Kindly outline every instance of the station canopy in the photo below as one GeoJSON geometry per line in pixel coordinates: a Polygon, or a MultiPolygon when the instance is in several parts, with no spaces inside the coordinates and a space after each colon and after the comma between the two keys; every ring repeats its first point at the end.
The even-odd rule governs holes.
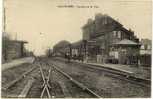
{"type": "Polygon", "coordinates": [[[125,39],[122,40],[118,42],[113,44],[114,45],[119,45],[132,46],[138,46],[142,45],[131,40],[125,39]]]}

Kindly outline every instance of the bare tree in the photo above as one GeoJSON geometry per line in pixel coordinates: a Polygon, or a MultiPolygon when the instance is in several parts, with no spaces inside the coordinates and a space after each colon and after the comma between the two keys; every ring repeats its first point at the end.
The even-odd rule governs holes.
{"type": "Polygon", "coordinates": [[[4,57],[2,57],[5,62],[7,59],[7,54],[8,44],[10,40],[10,36],[6,33],[3,32],[2,39],[2,56],[4,57]]]}
{"type": "Polygon", "coordinates": [[[52,49],[48,48],[45,53],[46,53],[47,58],[48,57],[51,57],[52,55],[52,49]]]}

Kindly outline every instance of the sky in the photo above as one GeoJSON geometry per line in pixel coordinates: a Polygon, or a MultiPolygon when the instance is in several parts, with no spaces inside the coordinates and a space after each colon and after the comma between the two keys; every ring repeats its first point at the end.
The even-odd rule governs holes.
{"type": "Polygon", "coordinates": [[[51,48],[58,42],[62,40],[66,40],[71,42],[75,42],[81,39],[82,39],[82,31],[81,29],[83,25],[87,22],[88,18],[90,18],[94,19],[95,14],[98,13],[107,14],[117,20],[122,24],[128,29],[130,28],[134,31],[136,36],[139,38],[147,38],[151,39],[151,0],[4,0],[4,4],[6,17],[6,27],[5,31],[10,35],[12,39],[23,40],[28,41],[28,44],[26,44],[26,48],[31,51],[35,51],[33,52],[38,55],[44,54],[44,53],[47,48],[51,48]],[[69,6],[67,5],[71,5],[75,6],[73,8],[63,7],[64,6],[69,6]],[[86,8],[88,6],[92,6],[92,8],[86,8]],[[79,8],[79,6],[83,6],[84,8],[79,8]]]}

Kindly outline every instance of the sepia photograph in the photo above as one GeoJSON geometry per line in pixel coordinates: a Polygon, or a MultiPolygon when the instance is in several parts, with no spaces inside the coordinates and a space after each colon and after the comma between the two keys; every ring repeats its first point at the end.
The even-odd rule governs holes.
{"type": "Polygon", "coordinates": [[[152,59],[151,61],[152,53],[152,0],[2,0],[2,38],[1,70],[1,98],[151,98],[151,85],[152,59]]]}

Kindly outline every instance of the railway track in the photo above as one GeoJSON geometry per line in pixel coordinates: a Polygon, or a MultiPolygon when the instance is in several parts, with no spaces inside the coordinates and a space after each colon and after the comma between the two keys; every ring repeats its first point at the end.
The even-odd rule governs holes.
{"type": "MultiPolygon", "coordinates": [[[[70,62],[76,64],[76,66],[81,66],[97,70],[103,71],[112,75],[110,76],[121,80],[122,80],[132,83],[136,85],[143,86],[141,87],[146,87],[150,88],[151,86],[151,80],[139,78],[135,77],[133,73],[129,72],[119,71],[121,70],[116,70],[111,68],[107,68],[94,65],[89,65],[81,63],[75,62],[70,62]]],[[[64,62],[66,61],[61,60],[60,61],[64,62]]]]}
{"type": "MultiPolygon", "coordinates": [[[[33,85],[35,81],[35,78],[38,72],[38,68],[37,64],[30,64],[34,67],[30,67],[32,68],[26,70],[26,71],[21,74],[13,74],[16,75],[16,78],[13,80],[7,83],[4,83],[2,87],[3,96],[1,97],[9,98],[7,97],[16,98],[14,97],[18,98],[16,97],[21,98],[25,98],[27,95],[29,91],[33,85]]],[[[18,70],[17,68],[16,72],[18,70]]]]}
{"type": "MultiPolygon", "coordinates": [[[[73,97],[72,93],[70,92],[69,91],[63,82],[61,81],[54,82],[53,79],[53,71],[61,75],[67,79],[77,87],[84,92],[90,96],[97,98],[101,98],[104,96],[98,92],[98,93],[94,90],[90,88],[83,83],[80,82],[70,75],[61,69],[60,69],[58,65],[53,62],[51,62],[39,60],[40,62],[37,63],[36,66],[23,73],[19,78],[17,78],[11,82],[2,87],[2,90],[6,90],[10,88],[15,85],[15,84],[20,82],[20,81],[28,76],[29,76],[28,80],[24,87],[18,96],[18,98],[55,98],[53,97],[57,98],[58,96],[63,97],[73,97]],[[33,72],[32,71],[36,70],[37,68],[37,73],[38,77],[35,77],[33,76],[29,74],[33,72]],[[33,97],[36,96],[38,97],[33,97]]],[[[133,78],[128,77],[124,75],[125,76],[118,75],[114,75],[114,73],[110,72],[108,73],[113,74],[109,76],[112,76],[116,78],[121,80],[125,80],[128,82],[138,85],[146,87],[150,87],[145,84],[141,83],[138,83],[138,79],[134,80],[133,78]]],[[[97,69],[99,68],[95,68],[93,69],[97,69]]],[[[106,72],[108,72],[107,70],[106,72]]]]}
{"type": "Polygon", "coordinates": [[[87,67],[101,70],[109,73],[114,74],[112,75],[111,76],[121,80],[123,80],[127,81],[136,85],[140,85],[141,86],[150,88],[151,86],[151,81],[146,79],[139,78],[135,77],[133,73],[124,72],[122,71],[109,68],[104,68],[99,66],[93,65],[95,66],[87,65],[86,64],[87,67]]]}
{"type": "Polygon", "coordinates": [[[53,67],[51,68],[55,68],[53,69],[60,73],[67,78],[73,83],[84,91],[85,91],[92,95],[96,98],[101,98],[103,97],[97,94],[89,88],[83,84],[76,80],[65,72],[60,69],[54,64],[51,65],[47,63],[49,65],[53,67]]]}
{"type": "Polygon", "coordinates": [[[48,72],[49,72],[49,73],[46,77],[45,73],[46,74],[43,70],[42,65],[41,63],[37,63],[36,68],[38,69],[37,71],[37,75],[35,77],[31,76],[29,80],[28,78],[27,85],[26,83],[23,89],[19,95],[18,94],[18,98],[29,98],[30,95],[29,94],[33,95],[32,96],[31,98],[47,98],[45,97],[51,98],[52,94],[51,96],[50,90],[49,90],[51,86],[49,85],[50,72],[50,68],[48,72]],[[45,92],[46,90],[47,94],[45,92]],[[39,75],[41,76],[38,76],[39,75]]]}
{"type": "MultiPolygon", "coordinates": [[[[50,67],[49,72],[49,74],[47,77],[49,81],[49,76],[50,76],[51,70],[56,71],[71,81],[73,84],[82,89],[82,91],[84,91],[89,94],[90,94],[94,97],[97,98],[101,98],[101,96],[97,94],[86,86],[81,83],[78,81],[74,79],[72,78],[74,77],[72,77],[65,72],[61,70],[57,67],[56,66],[55,64],[50,65],[49,63],[45,63],[50,67]]],[[[59,81],[60,85],[62,85],[62,90],[64,95],[65,93],[66,98],[67,96],[70,97],[72,96],[68,93],[67,88],[63,88],[63,86],[62,82],[59,81]]],[[[43,76],[45,74],[42,73],[41,72],[43,78],[46,78],[44,77],[43,76]]],[[[49,87],[51,85],[48,85],[48,89],[49,87]]],[[[55,97],[53,96],[49,95],[52,97],[55,97]]]]}
{"type": "MultiPolygon", "coordinates": [[[[45,76],[42,68],[39,62],[38,64],[34,64],[36,65],[32,68],[31,68],[25,72],[20,76],[14,80],[9,83],[5,84],[2,88],[2,90],[4,90],[5,91],[10,89],[18,83],[22,83],[20,85],[23,83],[20,81],[27,80],[27,83],[25,84],[23,84],[23,88],[20,92],[17,97],[20,98],[27,98],[30,91],[35,91],[32,89],[36,81],[41,78],[36,77],[38,73],[39,74],[40,74],[42,78],[43,83],[42,83],[40,79],[39,81],[41,83],[41,85],[39,85],[40,87],[38,88],[38,85],[37,88],[38,89],[40,89],[41,90],[41,94],[38,92],[40,96],[40,98],[43,98],[43,96],[45,92],[46,91],[47,91],[48,97],[49,98],[51,98],[51,93],[50,95],[49,88],[51,87],[47,86],[50,84],[48,84],[49,80],[49,75],[50,75],[49,73],[48,77],[45,76]],[[34,75],[35,74],[29,74],[33,72],[33,71],[35,70],[37,74],[34,75]]],[[[50,72],[50,70],[48,71],[50,72]]],[[[40,90],[36,90],[38,91],[40,90]]]]}
{"type": "Polygon", "coordinates": [[[23,79],[30,73],[37,68],[36,66],[32,68],[31,68],[25,72],[20,76],[14,80],[2,86],[2,90],[6,90],[10,88],[23,79]]]}
{"type": "MultiPolygon", "coordinates": [[[[91,95],[92,96],[98,98],[102,97],[98,95],[91,90],[87,87],[85,86],[81,83],[77,81],[70,76],[69,75],[58,68],[52,65],[47,64],[43,63],[44,64],[40,63],[41,64],[37,65],[39,68],[39,74],[41,75],[41,79],[39,76],[39,81],[37,81],[33,78],[29,79],[29,80],[21,92],[20,95],[17,96],[20,98],[25,98],[29,96],[29,92],[30,94],[34,94],[37,90],[37,94],[34,95],[40,96],[35,98],[52,98],[60,96],[63,97],[63,96],[66,97],[73,97],[68,91],[66,87],[62,81],[57,81],[59,82],[54,83],[51,76],[52,75],[52,71],[56,71],[57,72],[61,75],[65,77],[65,78],[70,80],[70,82],[72,82],[75,86],[80,88],[83,91],[91,95]],[[39,83],[39,86],[38,86],[33,82],[35,82],[39,83]],[[48,66],[50,68],[48,68],[44,66],[48,66]],[[63,95],[61,95],[61,90],[62,92],[63,95]],[[34,93],[32,92],[33,90],[34,92],[34,93]]],[[[32,96],[33,98],[33,95],[32,96]]]]}

